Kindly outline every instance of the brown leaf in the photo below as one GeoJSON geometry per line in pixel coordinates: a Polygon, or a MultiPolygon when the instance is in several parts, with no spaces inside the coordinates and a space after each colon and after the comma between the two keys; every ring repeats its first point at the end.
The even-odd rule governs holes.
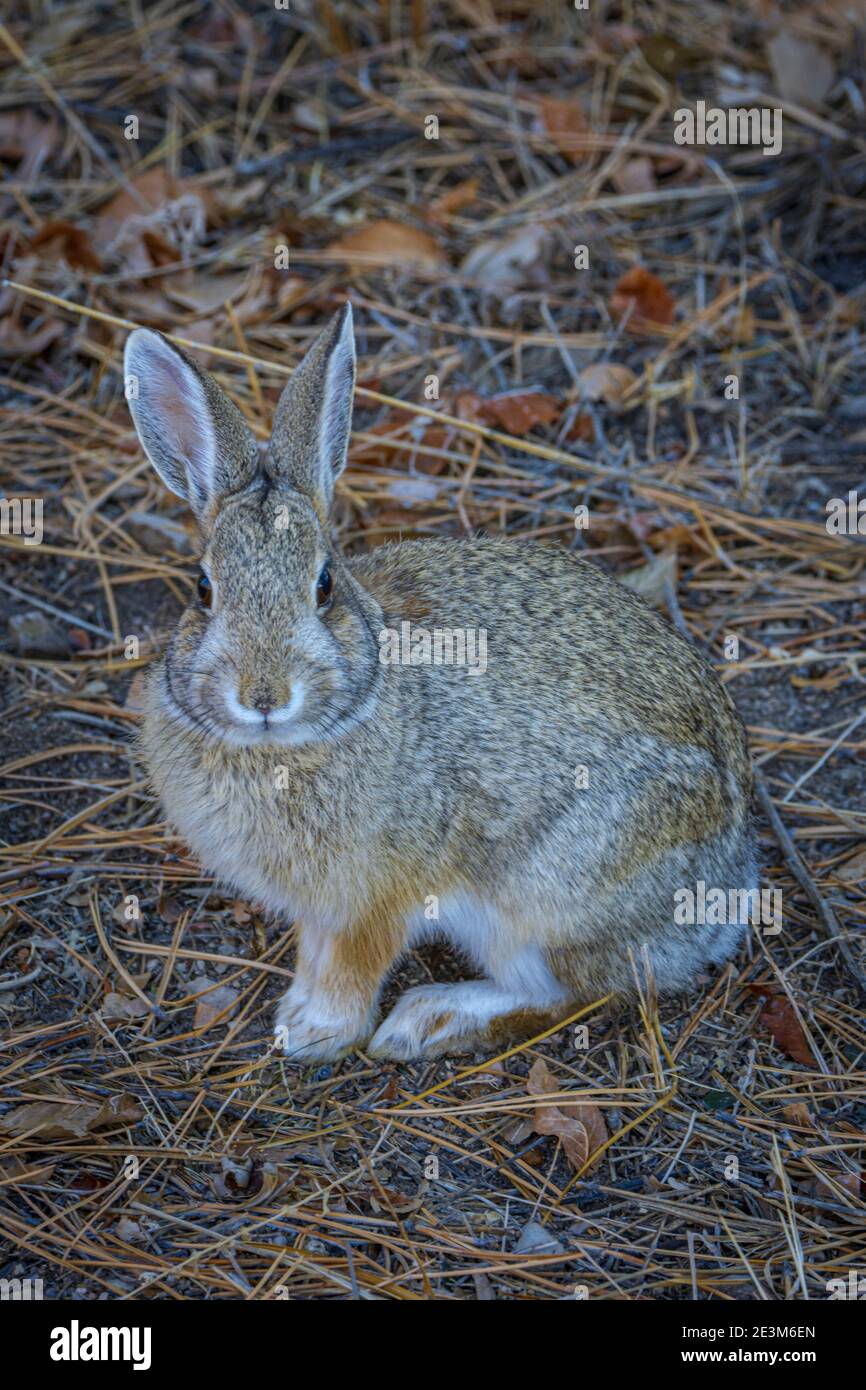
{"type": "Polygon", "coordinates": [[[102,267],[101,261],[94,250],[88,234],[68,221],[59,220],[45,223],[30,241],[30,250],[41,249],[42,256],[52,256],[64,259],[70,268],[96,271],[100,271],[102,267]]]}
{"type": "Polygon", "coordinates": [[[50,1180],[54,1171],[55,1163],[41,1161],[35,1158],[24,1159],[12,1153],[0,1154],[0,1183],[21,1187],[38,1186],[50,1180]]]}
{"type": "Polygon", "coordinates": [[[654,193],[656,188],[656,176],[652,166],[652,160],[643,154],[639,154],[633,158],[625,161],[609,177],[618,193],[654,193]]]}
{"type": "Polygon", "coordinates": [[[678,567],[676,551],[670,550],[657,556],[642,566],[620,576],[621,583],[642,597],[653,606],[666,611],[666,588],[668,580],[676,590],[678,567]]]}
{"type": "Polygon", "coordinates": [[[652,162],[648,156],[637,156],[623,162],[611,175],[611,180],[618,193],[626,195],[655,191],[657,185],[652,162]]]}
{"type": "Polygon", "coordinates": [[[209,191],[198,188],[191,182],[175,179],[163,165],[144,172],[130,182],[130,191],[122,188],[99,212],[94,229],[94,240],[98,248],[107,252],[121,262],[128,275],[139,276],[157,266],[174,263],[192,251],[204,238],[211,199],[209,191]]]}
{"type": "Polygon", "coordinates": [[[804,1065],[814,1068],[817,1064],[802,1027],[787,996],[771,987],[762,985],[749,985],[747,990],[765,1000],[760,1013],[760,1023],[769,1030],[777,1044],[788,1057],[804,1065]]]}
{"type": "Polygon", "coordinates": [[[836,869],[836,875],[842,882],[855,883],[866,881],[866,848],[847,860],[836,869]]]}
{"type": "Polygon", "coordinates": [[[117,1094],[104,1103],[78,1102],[67,1104],[54,1100],[31,1102],[15,1108],[0,1119],[0,1132],[14,1136],[26,1135],[42,1139],[82,1138],[97,1129],[120,1124],[136,1124],[142,1117],[143,1111],[137,1100],[131,1095],[117,1094]]]}
{"type": "Polygon", "coordinates": [[[601,400],[607,404],[618,404],[637,378],[632,369],[625,365],[608,362],[603,362],[590,365],[583,369],[580,375],[580,387],[583,398],[592,401],[601,400]]]}
{"type": "Polygon", "coordinates": [[[563,407],[553,396],[537,391],[515,391],[496,395],[485,399],[471,392],[462,393],[458,402],[460,417],[500,427],[511,434],[522,437],[537,425],[550,423],[558,419],[563,407]]]}
{"type": "Polygon", "coordinates": [[[802,1102],[795,1102],[783,1107],[783,1113],[788,1123],[802,1127],[814,1128],[814,1122],[807,1105],[802,1102]]]}
{"type": "Polygon", "coordinates": [[[585,138],[590,131],[582,106],[575,101],[553,97],[543,97],[540,103],[540,116],[542,124],[558,151],[574,163],[582,163],[590,152],[585,142],[585,138]]]}
{"type": "Polygon", "coordinates": [[[655,70],[668,79],[675,79],[679,74],[692,68],[700,67],[707,56],[704,50],[683,45],[671,35],[663,32],[657,32],[640,41],[640,47],[645,59],[655,70]]]}
{"type": "MultiPolygon", "coordinates": [[[[583,1169],[588,1160],[608,1139],[607,1127],[601,1110],[593,1104],[576,1103],[559,1106],[546,1102],[535,1106],[534,1127],[536,1133],[554,1135],[559,1138],[570,1162],[576,1170],[583,1169]]],[[[529,1094],[535,1096],[556,1092],[559,1088],[544,1059],[539,1058],[532,1066],[527,1084],[529,1094]]]]}
{"type": "Polygon", "coordinates": [[[768,53],[777,90],[784,99],[799,105],[819,106],[827,95],[835,79],[834,65],[826,53],[808,41],[782,29],[768,44],[768,53]]]}
{"type": "Polygon", "coordinates": [[[447,258],[435,239],[427,232],[404,224],[382,219],[364,225],[348,233],[343,237],[329,244],[326,250],[329,254],[340,257],[351,263],[354,271],[381,265],[424,268],[430,270],[439,270],[448,266],[447,258]]]}
{"type": "Polygon", "coordinates": [[[446,223],[456,213],[475,201],[479,190],[480,182],[477,176],[463,181],[447,191],[431,203],[428,210],[428,218],[437,223],[446,223]]]}
{"type": "Polygon", "coordinates": [[[576,416],[572,425],[565,437],[569,442],[595,442],[596,436],[595,422],[590,414],[581,411],[576,416]]]}
{"type": "Polygon", "coordinates": [[[21,181],[33,180],[56,143],[58,130],[55,120],[45,121],[28,110],[13,110],[0,113],[0,158],[22,160],[16,172],[21,181]]]}
{"type": "Polygon", "coordinates": [[[675,302],[668,289],[658,277],[644,267],[636,266],[624,274],[615,285],[610,304],[611,313],[619,319],[629,312],[629,327],[636,330],[670,325],[674,319],[675,302]]]}
{"type": "Polygon", "coordinates": [[[196,1005],[194,1020],[194,1028],[199,1029],[208,1028],[218,1019],[221,1024],[227,1022],[233,1014],[239,991],[228,985],[216,985],[206,977],[201,977],[191,986],[191,992],[199,996],[196,1005]]]}
{"type": "Polygon", "coordinates": [[[472,248],[461,265],[461,273],[468,278],[475,279],[486,289],[508,290],[530,283],[544,283],[549,277],[546,255],[551,235],[540,225],[529,223],[506,237],[486,239],[472,248]]]}
{"type": "Polygon", "coordinates": [[[113,992],[108,992],[99,1011],[100,1017],[107,1022],[122,1022],[143,1017],[150,1012],[145,1001],[136,996],[129,997],[113,992]]]}
{"type": "Polygon", "coordinates": [[[64,324],[56,319],[48,319],[37,329],[30,325],[23,325],[10,318],[5,318],[0,323],[0,357],[18,358],[23,357],[39,357],[64,331],[64,324]]]}

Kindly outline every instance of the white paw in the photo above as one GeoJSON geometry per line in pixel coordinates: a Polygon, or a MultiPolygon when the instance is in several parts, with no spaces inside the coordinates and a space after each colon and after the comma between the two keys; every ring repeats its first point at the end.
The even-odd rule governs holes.
{"type": "Polygon", "coordinates": [[[303,1062],[335,1060],[363,1043],[370,1030],[353,1020],[340,1020],[317,1006],[315,1000],[301,995],[295,996],[291,988],[282,998],[277,1009],[274,1034],[276,1048],[291,1059],[303,1062]]]}
{"type": "Polygon", "coordinates": [[[458,984],[437,984],[413,988],[404,993],[376,1031],[365,1050],[372,1057],[383,1059],[408,1060],[414,1058],[457,1054],[472,1051],[483,1042],[478,1035],[479,1018],[476,1011],[466,1007],[471,1001],[472,983],[458,984]]]}

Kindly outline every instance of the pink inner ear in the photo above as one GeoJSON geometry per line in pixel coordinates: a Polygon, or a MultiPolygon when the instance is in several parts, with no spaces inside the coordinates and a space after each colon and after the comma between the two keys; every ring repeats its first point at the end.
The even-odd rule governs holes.
{"type": "Polygon", "coordinates": [[[205,442],[202,436],[201,422],[197,418],[195,402],[191,395],[191,382],[183,364],[169,357],[159,360],[157,378],[154,384],[159,406],[159,413],[164,420],[166,433],[170,435],[180,457],[191,465],[200,462],[205,442]]]}
{"type": "Polygon", "coordinates": [[[186,467],[189,490],[202,501],[213,495],[216,447],[213,424],[202,384],[193,370],[163,342],[153,350],[146,378],[150,384],[150,415],[172,455],[186,467]]]}

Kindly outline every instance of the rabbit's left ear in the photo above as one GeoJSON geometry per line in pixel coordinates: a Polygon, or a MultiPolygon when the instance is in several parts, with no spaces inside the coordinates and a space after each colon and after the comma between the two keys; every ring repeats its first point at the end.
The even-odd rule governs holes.
{"type": "Polygon", "coordinates": [[[137,328],[127,339],[124,361],[125,389],[130,410],[141,444],[168,489],[187,500],[201,521],[222,496],[239,490],[252,480],[258,470],[258,449],[255,437],[238,409],[209,374],[157,332],[137,328]]]}
{"type": "Polygon", "coordinates": [[[345,467],[350,433],[355,377],[355,356],[352,309],[348,302],[333,318],[316,340],[284,389],[274,416],[271,444],[272,468],[312,501],[322,521],[326,521],[330,512],[336,480],[345,467]]]}

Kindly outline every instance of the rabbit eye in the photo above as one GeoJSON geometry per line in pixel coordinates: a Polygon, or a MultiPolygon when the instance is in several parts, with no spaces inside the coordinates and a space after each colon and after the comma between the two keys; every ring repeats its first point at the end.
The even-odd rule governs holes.
{"type": "Polygon", "coordinates": [[[213,592],[211,583],[206,574],[202,571],[199,576],[197,584],[197,595],[199,602],[204,609],[211,609],[213,592]]]}
{"type": "Polygon", "coordinates": [[[316,590],[316,598],[318,606],[322,607],[327,604],[332,594],[333,584],[330,565],[326,564],[323,568],[318,578],[316,590]]]}

